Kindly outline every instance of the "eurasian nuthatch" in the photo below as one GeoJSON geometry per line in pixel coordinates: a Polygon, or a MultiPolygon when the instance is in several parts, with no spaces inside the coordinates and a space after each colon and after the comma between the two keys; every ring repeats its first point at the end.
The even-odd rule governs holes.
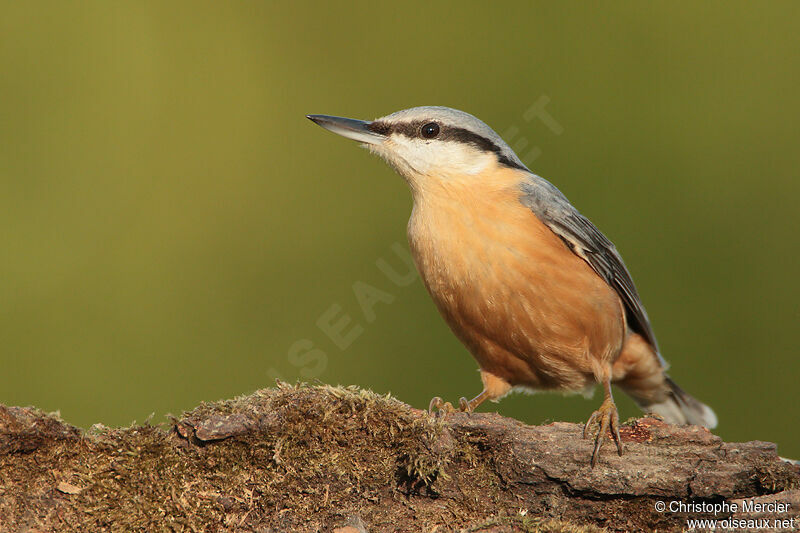
{"type": "MultiPolygon", "coordinates": [[[[602,383],[605,399],[584,426],[584,438],[592,424],[599,425],[591,460],[594,467],[605,435],[609,432],[622,456],[618,413],[610,391],[612,382],[629,394],[644,411],[658,414],[670,423],[715,426],[718,420],[711,409],[683,391],[669,378],[647,315],[629,273],[614,245],[586,218],[580,214],[554,185],[531,172],[493,129],[467,113],[444,107],[415,107],[371,121],[310,114],[308,118],[328,130],[358,142],[387,161],[410,184],[414,205],[407,229],[411,252],[425,285],[442,316],[478,362],[484,390],[472,400],[461,398],[460,409],[470,412],[486,400],[497,400],[515,389],[585,392],[602,383]]],[[[450,406],[435,397],[430,409],[450,406]]]]}

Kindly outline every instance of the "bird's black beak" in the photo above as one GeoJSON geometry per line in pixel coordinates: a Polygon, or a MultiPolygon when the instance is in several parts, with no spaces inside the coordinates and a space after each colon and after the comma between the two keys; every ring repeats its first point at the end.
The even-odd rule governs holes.
{"type": "Polygon", "coordinates": [[[380,144],[385,140],[385,136],[374,132],[369,129],[370,122],[359,120],[333,116],[323,115],[307,115],[306,117],[320,126],[332,132],[352,140],[367,144],[380,144]]]}

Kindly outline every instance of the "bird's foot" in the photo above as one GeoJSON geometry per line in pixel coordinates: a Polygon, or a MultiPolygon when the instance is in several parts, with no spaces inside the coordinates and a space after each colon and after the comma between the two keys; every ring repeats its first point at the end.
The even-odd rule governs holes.
{"type": "Polygon", "coordinates": [[[474,410],[473,404],[464,397],[459,398],[459,411],[464,412],[471,414],[474,410]]]}
{"type": "Polygon", "coordinates": [[[616,445],[619,456],[623,456],[623,446],[620,438],[619,429],[619,415],[615,403],[611,397],[607,397],[603,402],[598,410],[593,413],[585,425],[583,432],[583,439],[587,438],[589,434],[589,430],[592,425],[598,425],[599,429],[595,437],[595,443],[591,460],[591,467],[594,468],[598,460],[600,450],[609,430],[616,445]]]}
{"type": "Polygon", "coordinates": [[[429,404],[428,412],[430,415],[439,414],[447,414],[455,411],[456,410],[450,402],[446,402],[442,400],[442,398],[437,396],[437,397],[432,398],[429,404]]]}
{"type": "Polygon", "coordinates": [[[433,397],[429,404],[428,412],[432,415],[436,412],[445,415],[454,412],[462,412],[473,413],[474,408],[470,401],[463,397],[460,398],[459,403],[459,407],[455,408],[450,402],[445,402],[439,397],[433,397]]]}

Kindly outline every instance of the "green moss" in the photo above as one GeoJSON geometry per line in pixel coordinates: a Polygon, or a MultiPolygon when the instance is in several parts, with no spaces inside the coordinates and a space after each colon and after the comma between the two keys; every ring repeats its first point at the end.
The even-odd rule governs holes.
{"type": "MultiPolygon", "coordinates": [[[[147,425],[116,429],[97,427],[82,437],[48,443],[27,455],[0,455],[2,472],[0,512],[13,527],[32,526],[45,530],[74,531],[93,530],[159,531],[205,529],[229,530],[259,524],[309,530],[332,526],[349,514],[365,514],[369,523],[392,523],[396,508],[362,510],[365,501],[436,493],[437,484],[449,479],[448,465],[456,455],[468,459],[476,471],[480,462],[477,453],[468,445],[442,441],[443,423],[389,397],[354,387],[281,385],[222,402],[204,403],[181,418],[195,427],[212,417],[244,415],[251,425],[248,430],[221,441],[185,440],[172,430],[147,425]],[[58,491],[62,481],[75,489],[73,494],[58,491]]],[[[435,525],[433,518],[410,529],[435,525]]]]}
{"type": "MultiPolygon", "coordinates": [[[[503,457],[508,457],[507,444],[488,435],[454,430],[450,422],[409,407],[392,397],[353,387],[278,383],[278,387],[220,402],[204,403],[163,428],[149,425],[112,429],[98,426],[83,435],[54,416],[34,410],[18,410],[9,415],[14,430],[3,434],[3,411],[0,417],[0,530],[79,531],[329,531],[354,519],[363,520],[369,531],[447,531],[594,532],[600,529],[545,518],[520,509],[519,486],[508,486],[501,476],[503,457]]],[[[758,481],[768,492],[785,488],[796,479],[766,463],[758,481]]],[[[532,501],[542,509],[558,512],[558,495],[544,494],[532,501]]]]}

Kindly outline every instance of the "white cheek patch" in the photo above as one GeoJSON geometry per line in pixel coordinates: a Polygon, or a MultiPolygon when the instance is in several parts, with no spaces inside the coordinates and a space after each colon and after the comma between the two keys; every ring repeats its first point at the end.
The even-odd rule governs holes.
{"type": "Polygon", "coordinates": [[[410,180],[420,173],[418,170],[407,163],[405,159],[398,154],[391,145],[387,146],[388,140],[384,143],[379,145],[363,144],[362,146],[383,159],[402,176],[408,180],[410,180]]]}
{"type": "Polygon", "coordinates": [[[436,176],[445,178],[449,175],[474,175],[480,173],[491,163],[495,156],[480,150],[473,146],[455,141],[426,140],[415,138],[409,138],[402,135],[393,135],[381,145],[369,145],[370,149],[382,157],[393,166],[402,174],[410,173],[419,175],[436,176]]]}

